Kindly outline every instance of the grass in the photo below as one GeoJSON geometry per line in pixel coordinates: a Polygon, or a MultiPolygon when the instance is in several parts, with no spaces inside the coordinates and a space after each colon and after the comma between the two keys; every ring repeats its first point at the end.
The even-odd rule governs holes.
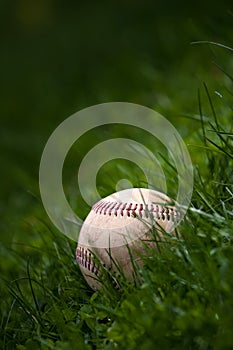
{"type": "Polygon", "coordinates": [[[24,230],[34,237],[33,246],[13,244],[10,248],[12,259],[8,267],[10,272],[14,263],[21,265],[15,276],[12,271],[12,279],[3,279],[1,285],[1,299],[2,309],[1,318],[2,334],[0,346],[4,349],[117,349],[151,349],[155,346],[159,349],[231,349],[233,345],[232,327],[233,321],[233,281],[232,277],[233,263],[232,228],[233,181],[232,164],[233,145],[231,120],[222,122],[211,102],[210,106],[213,116],[204,121],[201,98],[206,95],[210,103],[212,98],[205,85],[199,97],[200,114],[199,143],[195,145],[191,139],[190,146],[202,151],[194,165],[195,183],[192,202],[188,212],[188,219],[181,226],[182,239],[175,239],[172,245],[164,245],[160,252],[150,252],[145,258],[145,267],[138,271],[142,282],[137,286],[123,282],[121,290],[114,289],[110,284],[103,290],[93,293],[85,282],[77,266],[74,255],[76,244],[63,236],[52,228],[43,213],[32,217],[24,223],[24,230]]]}
{"type": "MultiPolygon", "coordinates": [[[[63,91],[57,80],[53,83],[53,75],[45,74],[48,80],[46,88],[51,91],[56,84],[56,93],[48,95],[48,101],[38,109],[36,125],[41,133],[38,139],[33,139],[33,131],[28,139],[29,132],[20,133],[13,129],[0,140],[8,151],[3,171],[3,201],[0,208],[4,215],[0,223],[2,234],[0,276],[0,319],[1,325],[0,348],[9,350],[54,349],[60,350],[81,349],[136,349],[140,350],[161,349],[233,349],[232,325],[233,321],[233,256],[232,233],[233,181],[232,68],[232,50],[225,50],[222,43],[192,45],[192,54],[181,61],[178,53],[173,68],[168,68],[162,63],[158,70],[153,71],[153,65],[149,61],[134,60],[135,65],[130,71],[130,57],[134,50],[120,60],[120,71],[126,74],[125,100],[154,106],[171,119],[184,138],[192,157],[195,179],[192,201],[187,214],[189,219],[184,222],[180,228],[182,238],[172,240],[172,244],[161,243],[160,253],[149,250],[144,257],[145,264],[143,270],[136,267],[138,278],[136,284],[129,284],[120,278],[121,289],[117,290],[107,280],[105,289],[94,293],[86,283],[77,265],[75,258],[76,243],[65,237],[52,226],[43,208],[38,191],[36,163],[33,152],[40,154],[40,149],[46,140],[48,131],[39,120],[44,108],[49,115],[52,105],[51,101],[63,91]],[[187,82],[184,73],[181,77],[177,72],[191,72],[193,61],[197,60],[207,47],[214,62],[210,67],[204,68],[197,64],[199,77],[204,77],[205,83],[199,82],[191,89],[192,80],[187,82]],[[14,194],[8,198],[9,188],[14,181],[14,194]],[[10,169],[11,177],[6,177],[6,168],[10,169]],[[128,56],[127,68],[122,64],[128,56]],[[152,72],[158,77],[152,82],[152,72]],[[139,74],[139,81],[135,74],[135,69],[139,74]],[[13,156],[13,145],[17,150],[13,156]],[[129,78],[134,76],[133,85],[129,78]],[[30,193],[22,192],[25,187],[30,193]],[[146,85],[139,86],[142,81],[146,85]],[[36,170],[27,171],[31,167],[36,170]]],[[[114,184],[126,174],[135,186],[145,184],[145,179],[140,170],[121,160],[117,165],[109,163],[97,174],[97,185],[102,196],[114,191],[114,184]],[[107,181],[101,182],[101,174],[109,174],[107,181]],[[111,167],[116,166],[117,170],[111,178],[111,167]],[[134,176],[129,176],[133,168],[134,176]]],[[[91,79],[88,74],[86,85],[78,97],[84,106],[93,102],[102,102],[103,96],[110,100],[117,100],[122,84],[119,74],[106,72],[105,81],[101,79],[98,95],[87,99],[91,79]],[[108,80],[116,80],[116,84],[110,89],[106,89],[108,80]]],[[[73,170],[77,163],[77,154],[73,152],[67,162],[64,178],[67,195],[72,205],[84,219],[89,209],[84,203],[77,201],[76,178],[72,178],[73,170]]],[[[162,57],[173,57],[174,48],[179,42],[178,38],[171,47],[163,38],[163,30],[159,36],[163,52],[162,57]]],[[[68,113],[72,99],[67,88],[67,105],[59,103],[60,113],[58,119],[50,120],[52,127],[68,113]]],[[[108,134],[107,128],[104,133],[98,132],[91,139],[91,145],[102,141],[108,134]]],[[[43,78],[37,73],[36,93],[42,94],[43,78]]],[[[124,134],[126,138],[130,134],[130,130],[115,127],[113,135],[124,134]]],[[[177,30],[181,34],[186,27],[192,30],[192,23],[186,19],[186,23],[177,30]]],[[[220,26],[219,31],[230,41],[230,33],[220,26]]],[[[83,153],[89,148],[85,137],[81,141],[83,153]]],[[[195,27],[192,39],[199,37],[202,29],[195,27]]],[[[149,147],[153,152],[153,140],[144,136],[149,147]]],[[[162,28],[168,27],[168,35],[173,36],[168,20],[162,28]]],[[[142,140],[142,134],[134,132],[138,141],[142,140]]],[[[11,104],[11,112],[18,109],[17,104],[11,104]]],[[[72,28],[72,21],[65,36],[69,36],[72,28]]],[[[19,127],[23,130],[26,124],[25,119],[19,127]]],[[[42,64],[47,68],[47,61],[42,57],[42,64]]],[[[166,159],[161,159],[162,164],[166,169],[166,159]]],[[[127,37],[133,35],[129,26],[127,37]]],[[[68,79],[65,75],[61,77],[62,83],[68,79]]],[[[33,108],[33,102],[29,101],[29,110],[33,108]]],[[[170,175],[169,166],[165,174],[170,175]]],[[[94,88],[98,84],[92,80],[94,88]]],[[[88,61],[87,68],[93,65],[88,61]]],[[[99,79],[103,71],[102,67],[99,74],[99,79]]],[[[139,45],[138,52],[144,48],[139,45]]],[[[49,59],[54,62],[53,54],[49,59]]],[[[188,38],[188,29],[184,36],[188,38]]],[[[3,106],[6,110],[6,101],[3,106]]]]}

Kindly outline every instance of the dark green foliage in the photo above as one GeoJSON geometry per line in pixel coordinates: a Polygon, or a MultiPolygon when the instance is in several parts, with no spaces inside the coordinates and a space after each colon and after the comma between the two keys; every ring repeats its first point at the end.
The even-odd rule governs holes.
{"type": "Polygon", "coordinates": [[[11,280],[5,277],[1,284],[2,324],[1,348],[31,349],[35,348],[48,349],[52,348],[61,349],[116,349],[152,349],[153,347],[167,349],[230,349],[233,345],[231,329],[233,322],[233,300],[232,296],[233,284],[232,273],[233,265],[232,224],[232,140],[230,130],[219,122],[214,121],[203,124],[204,136],[204,153],[200,156],[201,162],[205,163],[205,168],[195,166],[195,184],[192,204],[188,212],[188,219],[180,226],[181,237],[167,237],[166,241],[159,243],[159,252],[148,248],[148,254],[144,255],[145,268],[137,271],[140,278],[136,285],[129,285],[120,277],[120,290],[115,289],[110,281],[105,280],[105,286],[102,291],[93,293],[86,284],[74,260],[75,243],[66,239],[52,229],[44,222],[31,218],[31,223],[21,228],[29,234],[34,232],[34,246],[13,246],[12,257],[9,261],[8,269],[12,276],[11,280]],[[15,273],[12,268],[17,262],[15,273]]]}
{"type": "MultiPolygon", "coordinates": [[[[232,19],[231,4],[208,2],[186,6],[172,2],[156,4],[152,1],[135,3],[119,1],[119,5],[104,2],[91,5],[72,2],[72,6],[39,1],[36,10],[26,1],[4,2],[1,23],[5,40],[2,41],[1,68],[2,91],[1,96],[2,125],[1,136],[1,210],[0,317],[0,349],[35,350],[106,349],[139,349],[229,350],[233,348],[233,221],[233,152],[232,51],[214,43],[188,45],[193,41],[210,39],[228,47],[232,46],[232,19]],[[99,292],[93,292],[86,283],[75,261],[76,242],[71,241],[55,229],[49,221],[41,203],[38,188],[38,164],[43,147],[51,131],[69,114],[89,105],[114,100],[129,101],[150,106],[166,115],[180,132],[189,148],[194,167],[195,182],[192,200],[186,219],[179,228],[180,236],[169,236],[154,250],[148,247],[148,253],[143,256],[144,268],[140,269],[135,265],[135,283],[128,284],[122,275],[118,277],[119,290],[112,285],[111,272],[103,268],[104,288],[99,292]]],[[[131,130],[116,125],[113,129],[95,130],[82,137],[67,158],[64,173],[64,185],[68,200],[84,219],[90,208],[81,201],[76,182],[76,169],[85,153],[94,145],[109,137],[129,137],[131,130]]],[[[129,179],[136,186],[143,186],[145,178],[140,169],[128,161],[108,162],[97,174],[97,186],[103,197],[116,189],[113,185],[123,177],[129,179]],[[100,181],[105,173],[105,182],[100,181]],[[114,167],[114,176],[110,175],[114,167]],[[133,177],[129,176],[133,168],[133,177]]],[[[145,143],[151,151],[158,152],[149,136],[134,129],[134,138],[138,141],[145,139],[145,143]]],[[[174,178],[172,164],[165,158],[162,145],[160,159],[168,178],[174,178]]],[[[173,187],[172,179],[168,186],[173,187]]]]}

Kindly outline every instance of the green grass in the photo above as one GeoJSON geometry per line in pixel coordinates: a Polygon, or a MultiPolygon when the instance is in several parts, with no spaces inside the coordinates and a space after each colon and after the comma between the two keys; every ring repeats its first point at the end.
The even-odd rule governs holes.
{"type": "MultiPolygon", "coordinates": [[[[204,10],[201,19],[192,20],[177,10],[179,24],[172,22],[172,12],[161,18],[157,15],[155,23],[152,14],[148,18],[149,10],[135,10],[136,19],[141,25],[137,27],[131,16],[131,6],[125,5],[127,10],[122,19],[120,8],[118,15],[126,26],[126,31],[113,21],[117,12],[106,9],[112,31],[107,31],[105,39],[117,53],[112,62],[117,71],[111,69],[108,55],[102,60],[101,52],[110,53],[102,40],[102,26],[98,27],[100,15],[103,22],[106,16],[97,5],[91,14],[92,24],[96,29],[95,36],[84,61],[86,76],[78,70],[74,55],[72,63],[65,56],[68,51],[61,52],[61,59],[55,54],[57,46],[63,49],[66,42],[70,51],[77,53],[91,37],[92,31],[78,41],[69,41],[72,32],[80,32],[84,25],[71,18],[69,10],[64,13],[64,22],[56,27],[57,16],[55,12],[52,32],[55,38],[55,47],[50,49],[52,34],[47,35],[39,26],[34,28],[30,37],[24,26],[30,26],[21,12],[22,32],[27,34],[18,34],[22,41],[16,42],[8,58],[9,78],[13,83],[16,76],[18,82],[7,99],[7,89],[2,96],[2,108],[5,124],[1,137],[2,188],[0,206],[2,217],[0,224],[1,233],[0,296],[0,349],[16,350],[125,349],[129,350],[172,349],[233,349],[232,327],[233,323],[233,246],[232,242],[233,194],[233,151],[232,52],[214,44],[188,45],[191,41],[221,38],[221,43],[231,46],[232,16],[217,26],[220,15],[213,7],[204,10]],[[38,164],[42,149],[52,129],[70,113],[89,105],[113,100],[123,100],[151,106],[169,118],[180,132],[188,146],[193,163],[195,180],[192,201],[186,219],[180,228],[183,237],[161,243],[160,252],[148,250],[144,257],[145,267],[137,270],[138,279],[136,284],[128,284],[120,277],[121,289],[115,289],[109,280],[101,291],[94,293],[86,283],[75,260],[76,242],[71,241],[55,229],[44,211],[38,188],[38,164]],[[39,60],[37,44],[46,41],[42,46],[48,57],[42,53],[39,60]],[[42,65],[34,75],[35,67],[26,65],[25,56],[36,66],[42,65]],[[130,41],[135,40],[130,48],[123,50],[125,37],[130,41]],[[63,61],[71,68],[68,72],[59,72],[63,61]],[[25,71],[27,79],[22,93],[17,84],[25,79],[25,71]],[[155,46],[150,42],[153,31],[157,33],[155,46]],[[76,91],[76,79],[86,83],[76,91]],[[13,68],[15,56],[21,69],[13,68]],[[183,56],[184,41],[189,48],[183,56]],[[21,103],[22,96],[27,98],[28,104],[21,103]],[[211,20],[207,15],[208,10],[215,18],[211,20]],[[94,66],[92,59],[98,52],[94,66]],[[33,109],[35,125],[31,119],[33,109]],[[54,65],[55,57],[58,61],[58,66],[54,65]],[[141,34],[142,25],[146,33],[141,34]],[[175,25],[176,35],[172,32],[175,25]]],[[[110,162],[98,172],[97,183],[100,193],[104,196],[114,191],[114,185],[125,174],[130,178],[135,186],[143,186],[145,179],[140,170],[121,160],[117,165],[110,162]],[[107,180],[101,181],[102,174],[107,174],[107,180]],[[111,178],[112,167],[117,169],[111,178]]],[[[90,209],[80,198],[74,173],[79,160],[74,146],[73,153],[69,154],[64,173],[64,183],[67,196],[73,208],[84,218],[90,209]]],[[[92,146],[105,139],[113,131],[106,128],[103,132],[97,131],[80,139],[83,154],[92,146]]],[[[115,127],[113,134],[128,137],[131,130],[115,127]]],[[[153,140],[144,135],[145,142],[153,152],[153,140]]],[[[83,17],[89,13],[89,9],[84,6],[79,9],[83,17]]],[[[136,138],[139,142],[144,136],[134,131],[136,138]]],[[[164,168],[167,162],[161,159],[164,168]]],[[[169,166],[165,174],[170,175],[169,166]]]]}
{"type": "MultiPolygon", "coordinates": [[[[1,284],[1,323],[2,329],[1,348],[12,349],[116,349],[151,349],[155,346],[160,349],[231,349],[233,345],[232,327],[233,321],[233,281],[232,277],[233,261],[232,228],[233,182],[232,162],[233,138],[231,120],[228,116],[227,106],[223,124],[221,118],[210,104],[213,115],[208,117],[208,121],[204,121],[204,111],[200,108],[199,136],[186,140],[200,153],[194,163],[195,183],[192,202],[188,212],[188,218],[180,228],[182,239],[175,239],[172,245],[164,242],[160,253],[150,251],[145,258],[145,268],[138,271],[142,282],[136,286],[123,283],[120,290],[115,290],[110,284],[99,292],[93,293],[86,284],[75,261],[75,242],[68,240],[52,228],[43,212],[26,219],[22,228],[28,235],[33,236],[33,245],[14,243],[9,247],[11,259],[2,268],[9,271],[11,277],[3,278],[1,284]],[[14,264],[19,265],[14,269],[14,264]]],[[[207,96],[210,102],[212,97],[205,87],[201,91],[199,102],[207,96]]]]}

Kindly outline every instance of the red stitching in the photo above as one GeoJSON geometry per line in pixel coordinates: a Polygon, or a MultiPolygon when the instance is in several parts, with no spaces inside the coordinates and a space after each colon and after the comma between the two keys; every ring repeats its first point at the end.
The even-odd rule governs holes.
{"type": "Polygon", "coordinates": [[[102,214],[103,209],[107,206],[108,202],[105,203],[103,202],[100,208],[100,212],[98,213],[102,214]]]}
{"type": "Polygon", "coordinates": [[[118,211],[121,205],[121,203],[119,203],[115,209],[114,211],[114,215],[117,216],[118,211]]]}
{"type": "Polygon", "coordinates": [[[160,219],[159,212],[159,208],[157,204],[155,207],[155,210],[154,211],[156,215],[156,219],[160,219]]]}
{"type": "Polygon", "coordinates": [[[143,205],[144,204],[140,204],[139,210],[139,214],[142,218],[143,205]]]}
{"type": "Polygon", "coordinates": [[[132,203],[130,203],[126,209],[127,215],[129,218],[130,216],[130,212],[132,205],[132,203]]]}
{"type": "Polygon", "coordinates": [[[107,211],[107,209],[111,206],[111,202],[109,203],[105,206],[103,214],[106,215],[107,211]]]}
{"type": "Polygon", "coordinates": [[[124,214],[124,210],[127,205],[127,203],[123,204],[123,206],[120,211],[121,216],[125,215],[124,214]]]}
{"type": "Polygon", "coordinates": [[[139,216],[142,217],[144,216],[148,218],[151,213],[156,219],[165,221],[165,220],[174,222],[180,215],[180,214],[176,209],[168,207],[163,207],[157,204],[156,205],[151,203],[149,209],[148,204],[135,204],[129,203],[107,202],[101,200],[95,204],[92,208],[96,214],[100,214],[112,216],[111,215],[119,216],[118,215],[122,216],[127,215],[125,216],[131,217],[129,216],[135,217],[139,216]]]}
{"type": "Polygon", "coordinates": [[[80,247],[78,246],[76,250],[76,261],[77,261],[79,265],[81,265],[86,268],[97,276],[99,271],[99,267],[93,261],[93,256],[90,251],[82,247],[80,247]]]}

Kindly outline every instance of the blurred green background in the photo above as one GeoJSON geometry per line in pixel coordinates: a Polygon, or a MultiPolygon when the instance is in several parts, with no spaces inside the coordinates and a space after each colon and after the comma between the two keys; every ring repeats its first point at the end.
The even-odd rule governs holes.
{"type": "MultiPolygon", "coordinates": [[[[0,319],[3,330],[0,334],[0,347],[8,349],[43,349],[54,348],[54,343],[58,341],[58,349],[84,349],[84,344],[102,343],[102,335],[112,338],[105,323],[108,309],[114,307],[119,296],[114,299],[110,292],[104,300],[100,315],[94,299],[89,300],[91,292],[87,287],[75,260],[75,242],[71,242],[56,230],[44,211],[39,192],[39,165],[43,149],[50,135],[61,122],[75,112],[95,104],[114,101],[131,102],[150,107],[161,113],[173,123],[187,144],[197,174],[199,169],[204,181],[197,181],[197,198],[199,186],[204,196],[197,204],[209,212],[208,200],[218,209],[226,200],[230,218],[226,223],[226,232],[218,234],[219,226],[213,221],[199,217],[199,238],[205,237],[195,260],[200,269],[197,280],[200,285],[191,292],[190,304],[185,304],[182,281],[176,298],[175,285],[163,313],[161,308],[149,313],[150,331],[163,343],[171,330],[180,342],[188,340],[190,331],[203,333],[203,339],[212,339],[215,328],[215,305],[223,301],[223,306],[217,306],[223,319],[217,338],[225,350],[226,328],[229,342],[232,349],[232,276],[232,252],[229,247],[229,260],[222,252],[225,246],[223,241],[231,227],[231,199],[223,190],[223,183],[230,183],[232,170],[228,157],[222,157],[221,150],[214,164],[215,148],[209,158],[210,166],[207,170],[207,157],[202,148],[192,146],[202,142],[198,92],[200,91],[202,109],[205,120],[214,119],[205,89],[207,86],[221,126],[228,123],[227,131],[231,132],[232,107],[227,105],[232,99],[232,77],[228,77],[233,69],[232,52],[214,45],[203,44],[191,45],[192,41],[209,40],[233,47],[233,20],[232,1],[178,1],[126,0],[108,1],[0,0],[0,6],[0,191],[0,319]],[[193,312],[180,322],[180,318],[171,318],[170,302],[193,312]],[[222,244],[219,255],[220,265],[216,259],[209,234],[212,226],[214,230],[213,240],[222,244]],[[153,319],[159,316],[161,321],[154,332],[153,319]],[[206,314],[205,302],[210,296],[209,307],[206,314]],[[224,305],[224,293],[228,294],[228,304],[224,305]],[[178,329],[170,327],[174,320],[178,323],[178,329]],[[224,99],[220,99],[215,90],[224,95],[224,99]],[[59,346],[61,340],[70,342],[59,346]],[[192,316],[200,323],[192,323],[192,316]],[[210,187],[210,195],[206,193],[210,187]]],[[[108,134],[108,128],[103,132],[99,128],[82,138],[78,151],[68,156],[65,164],[64,181],[67,196],[74,209],[80,206],[76,184],[78,158],[82,157],[91,145],[103,141],[108,134]]],[[[124,301],[118,324],[112,319],[122,338],[134,335],[148,326],[142,317],[140,329],[134,327],[139,304],[147,289],[145,300],[150,301],[153,283],[128,296],[135,305],[135,314],[130,311],[124,301]],[[133,328],[123,332],[125,326],[129,327],[133,328]]],[[[119,178],[111,175],[111,162],[97,174],[97,181],[101,194],[105,195],[119,178]],[[107,186],[101,182],[101,173],[109,174],[107,186]]],[[[160,260],[161,271],[158,281],[167,284],[169,264],[160,260]]],[[[137,174],[131,164],[120,161],[119,168],[123,172],[137,174]]],[[[191,267],[186,266],[188,286],[196,276],[191,267]]],[[[112,130],[117,135],[127,136],[130,132],[127,128],[118,129],[112,130]]],[[[183,269],[184,258],[176,260],[174,271],[183,269]]],[[[145,343],[151,341],[146,329],[143,335],[145,343]]],[[[81,210],[84,217],[87,213],[88,208],[83,206],[81,210]]],[[[209,340],[199,349],[208,349],[209,340]]],[[[155,257],[154,272],[160,259],[155,257]]],[[[213,218],[218,220],[214,209],[213,218]]],[[[216,135],[208,131],[215,140],[216,135]]]]}
{"type": "Polygon", "coordinates": [[[214,89],[216,84],[223,79],[222,73],[211,62],[217,58],[221,61],[222,50],[206,45],[190,45],[191,41],[202,40],[218,41],[229,46],[232,42],[232,22],[231,1],[196,1],[188,4],[183,1],[134,1],[130,0],[108,1],[63,1],[41,0],[34,1],[24,0],[10,1],[2,0],[0,15],[1,50],[0,59],[0,99],[1,113],[0,146],[1,150],[0,209],[1,214],[0,227],[2,239],[10,243],[13,236],[22,237],[25,222],[33,218],[36,211],[43,212],[38,186],[38,173],[40,158],[47,139],[59,123],[76,111],[94,104],[112,101],[124,101],[136,103],[151,107],[161,112],[171,120],[184,137],[195,130],[200,125],[186,117],[198,113],[197,91],[204,80],[214,89]]]}

